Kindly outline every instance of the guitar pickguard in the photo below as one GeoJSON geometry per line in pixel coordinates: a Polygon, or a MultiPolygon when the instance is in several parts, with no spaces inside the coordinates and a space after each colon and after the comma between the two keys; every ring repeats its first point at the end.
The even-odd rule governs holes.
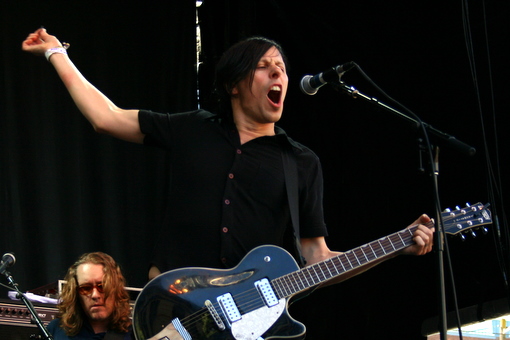
{"type": "Polygon", "coordinates": [[[286,307],[286,299],[281,299],[278,304],[272,307],[262,307],[256,310],[243,315],[241,320],[232,324],[231,330],[233,337],[237,340],[256,340],[266,332],[278,319],[283,313],[286,307]]]}

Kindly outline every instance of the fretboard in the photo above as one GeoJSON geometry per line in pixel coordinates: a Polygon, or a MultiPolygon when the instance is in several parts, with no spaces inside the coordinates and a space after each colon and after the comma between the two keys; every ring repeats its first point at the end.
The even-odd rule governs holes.
{"type": "MultiPolygon", "coordinates": [[[[279,298],[286,298],[348,272],[368,264],[381,258],[390,255],[411,245],[414,244],[413,237],[414,232],[418,226],[413,226],[400,231],[353,249],[336,256],[272,280],[272,284],[279,298]]],[[[433,226],[433,222],[429,222],[429,227],[433,226]]]]}

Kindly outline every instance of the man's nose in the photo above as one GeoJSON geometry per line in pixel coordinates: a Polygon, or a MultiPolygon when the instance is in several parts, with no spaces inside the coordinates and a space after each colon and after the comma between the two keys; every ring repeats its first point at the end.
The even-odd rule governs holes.
{"type": "Polygon", "coordinates": [[[93,287],[91,295],[92,298],[96,298],[101,296],[101,294],[97,288],[98,287],[93,287]]]}
{"type": "Polygon", "coordinates": [[[283,73],[282,69],[278,66],[274,64],[270,66],[272,67],[271,68],[270,77],[273,78],[277,78],[283,73]]]}

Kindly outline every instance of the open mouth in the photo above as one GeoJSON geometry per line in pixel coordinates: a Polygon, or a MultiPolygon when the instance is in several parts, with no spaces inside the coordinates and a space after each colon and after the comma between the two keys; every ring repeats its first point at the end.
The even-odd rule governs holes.
{"type": "Polygon", "coordinates": [[[280,102],[282,94],[282,90],[280,86],[276,85],[272,86],[267,96],[268,96],[269,99],[273,104],[278,105],[280,102]]]}

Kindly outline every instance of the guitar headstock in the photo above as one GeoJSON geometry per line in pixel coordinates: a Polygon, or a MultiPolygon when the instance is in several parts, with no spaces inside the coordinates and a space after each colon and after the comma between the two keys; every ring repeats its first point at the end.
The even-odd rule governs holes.
{"type": "Polygon", "coordinates": [[[465,208],[456,208],[456,210],[452,211],[448,209],[442,213],[445,233],[453,235],[466,232],[470,230],[472,233],[474,228],[481,228],[486,234],[487,230],[483,225],[492,224],[491,213],[488,208],[489,204],[477,203],[473,205],[466,204],[465,208]]]}

